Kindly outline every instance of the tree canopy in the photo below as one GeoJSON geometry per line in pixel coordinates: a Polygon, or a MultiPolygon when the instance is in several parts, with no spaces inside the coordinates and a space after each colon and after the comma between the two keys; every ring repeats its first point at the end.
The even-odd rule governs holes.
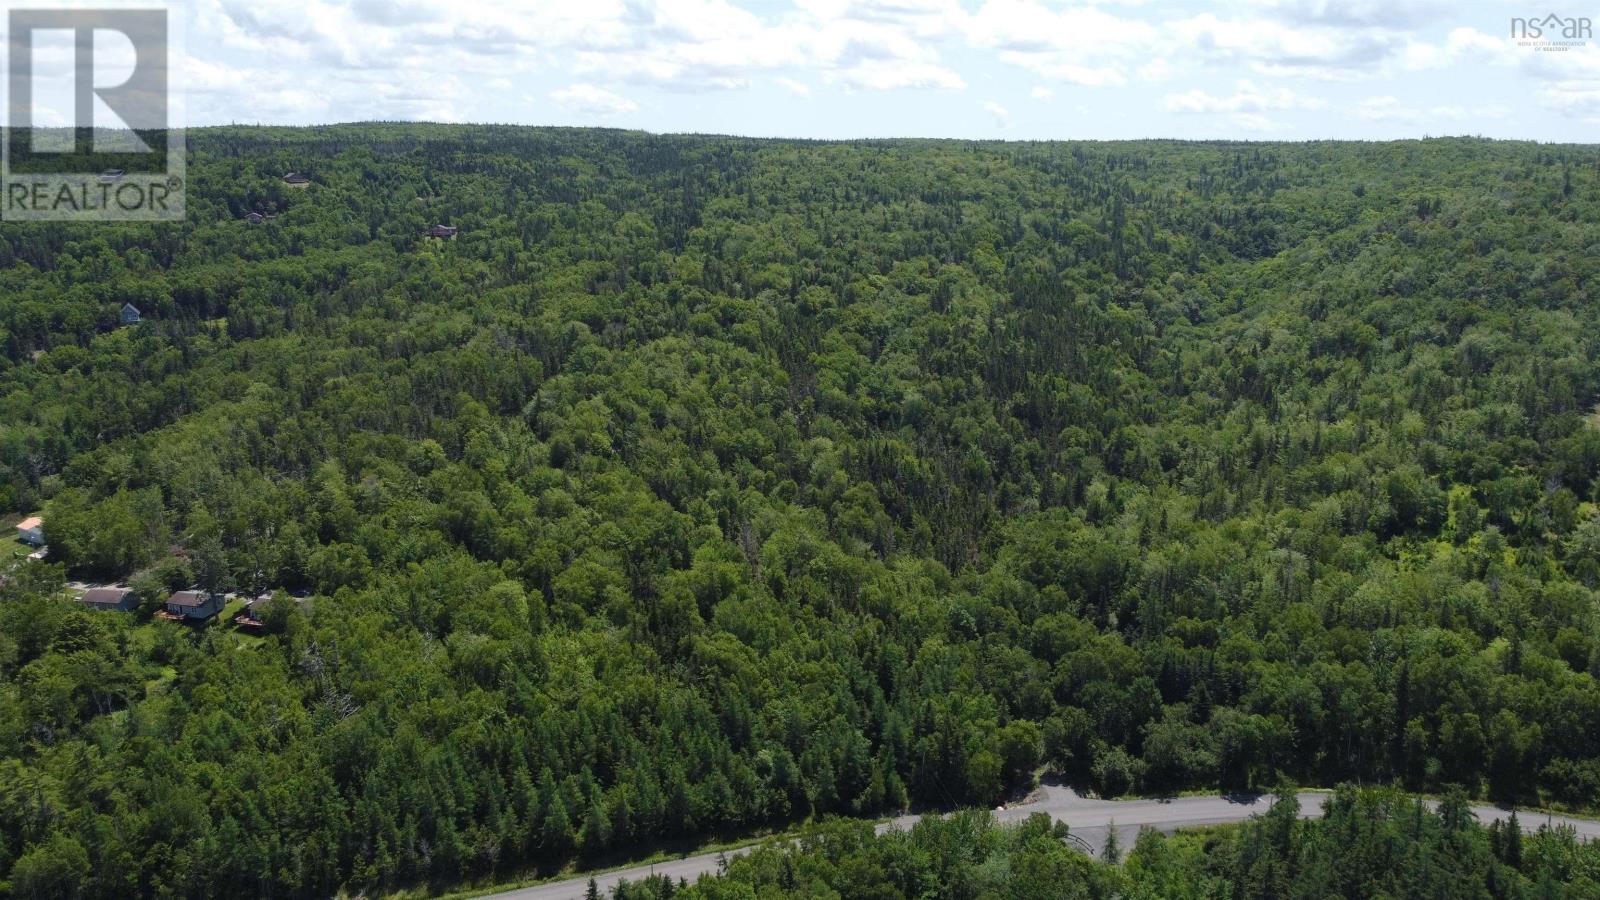
{"type": "MultiPolygon", "coordinates": [[[[299,129],[217,128],[190,134],[188,221],[178,225],[10,225],[0,231],[0,511],[44,514],[51,562],[18,567],[0,588],[0,871],[13,896],[320,896],[551,872],[649,846],[907,808],[993,806],[1047,770],[1104,795],[1359,781],[1585,809],[1600,805],[1600,435],[1592,411],[1599,396],[1600,148],[1450,139],[1379,144],[808,142],[509,127],[373,124],[299,129]],[[149,620],[165,591],[189,586],[248,595],[276,588],[263,636],[149,620]],[[143,600],[136,614],[90,613],[62,594],[66,578],[129,581],[143,600]],[[123,302],[144,313],[140,325],[117,327],[123,302]],[[433,223],[460,227],[454,239],[423,237],[433,223]]],[[[1110,877],[1088,861],[1016,850],[1011,871],[1039,880],[1110,877]]]]}

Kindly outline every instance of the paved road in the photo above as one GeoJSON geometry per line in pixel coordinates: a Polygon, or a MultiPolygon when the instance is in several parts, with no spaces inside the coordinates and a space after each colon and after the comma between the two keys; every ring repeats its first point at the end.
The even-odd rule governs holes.
{"type": "MultiPolygon", "coordinates": [[[[1096,854],[1114,824],[1122,847],[1130,849],[1140,829],[1149,826],[1168,833],[1181,828],[1239,822],[1269,809],[1273,797],[1235,798],[1220,796],[1186,797],[1167,800],[1102,801],[1082,797],[1066,787],[1046,785],[1032,801],[995,811],[995,819],[1004,822],[1020,821],[1037,812],[1045,812],[1069,826],[1072,834],[1096,854]]],[[[635,882],[654,873],[694,881],[699,875],[716,872],[722,853],[698,854],[647,866],[639,866],[593,876],[602,892],[624,879],[635,882]]],[[[571,900],[584,896],[589,876],[582,876],[492,895],[497,900],[571,900]]],[[[1572,826],[1581,840],[1600,839],[1600,821],[1559,816],[1549,816],[1523,811],[1518,816],[1524,827],[1531,830],[1545,823],[1572,826]]],[[[1328,794],[1303,792],[1299,796],[1302,817],[1320,817],[1328,794]]],[[[1493,806],[1475,805],[1470,808],[1482,823],[1505,817],[1509,814],[1493,806]]],[[[921,817],[906,816],[878,825],[878,832],[911,828],[921,817]]],[[[746,851],[731,851],[724,855],[730,858],[746,851]]]]}

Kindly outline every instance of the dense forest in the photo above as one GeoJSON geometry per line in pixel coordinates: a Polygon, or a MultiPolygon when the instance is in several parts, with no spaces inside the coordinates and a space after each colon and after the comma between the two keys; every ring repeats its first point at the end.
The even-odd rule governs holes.
{"type": "MultiPolygon", "coordinates": [[[[0,586],[0,878],[16,897],[301,897],[548,873],[644,848],[840,815],[995,804],[1048,771],[1101,796],[1354,782],[1582,809],[1600,807],[1600,432],[1592,413],[1600,393],[1600,148],[1454,139],[1379,144],[799,142],[558,129],[374,124],[300,129],[214,128],[190,134],[188,222],[173,225],[7,224],[0,230],[0,512],[44,515],[49,559],[15,565],[0,586]],[[257,635],[223,617],[197,628],[152,618],[168,591],[191,586],[248,596],[277,588],[257,635]],[[142,604],[128,614],[83,609],[67,580],[129,583],[142,604]],[[124,302],[144,321],[118,327],[124,302]]],[[[1224,839],[1215,877],[1328,865],[1366,848],[1315,844],[1316,828],[1276,835],[1224,839]]],[[[1487,837],[1417,820],[1471,880],[1571,873],[1484,855],[1487,837]]],[[[1010,853],[1012,878],[1044,826],[1011,834],[971,821],[977,852],[1010,853]]],[[[876,845],[845,829],[830,861],[886,869],[907,838],[876,845]]],[[[1037,865],[1123,878],[1050,852],[1037,865]]],[[[1190,842],[1136,850],[1154,871],[1190,842]]],[[[744,879],[779,878],[760,856],[744,879]]]]}

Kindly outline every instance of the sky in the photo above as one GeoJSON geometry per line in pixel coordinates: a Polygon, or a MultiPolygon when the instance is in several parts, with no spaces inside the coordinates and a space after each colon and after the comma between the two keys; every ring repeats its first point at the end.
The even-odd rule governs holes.
{"type": "Polygon", "coordinates": [[[1236,0],[1222,4],[1164,0],[527,0],[188,0],[184,7],[187,62],[180,68],[188,124],[303,124],[382,119],[608,126],[653,131],[825,138],[913,136],[1006,139],[1234,138],[1255,140],[1382,139],[1463,134],[1546,141],[1593,142],[1600,138],[1600,40],[1558,51],[1512,38],[1512,18],[1600,16],[1600,5],[1386,0],[1236,0]]]}

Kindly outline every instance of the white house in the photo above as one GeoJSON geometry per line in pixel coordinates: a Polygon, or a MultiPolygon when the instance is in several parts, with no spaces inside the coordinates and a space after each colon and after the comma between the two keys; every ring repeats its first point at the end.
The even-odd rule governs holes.
{"type": "Polygon", "coordinates": [[[16,525],[17,538],[20,542],[33,546],[42,546],[45,542],[42,518],[35,516],[23,520],[16,525]]]}

